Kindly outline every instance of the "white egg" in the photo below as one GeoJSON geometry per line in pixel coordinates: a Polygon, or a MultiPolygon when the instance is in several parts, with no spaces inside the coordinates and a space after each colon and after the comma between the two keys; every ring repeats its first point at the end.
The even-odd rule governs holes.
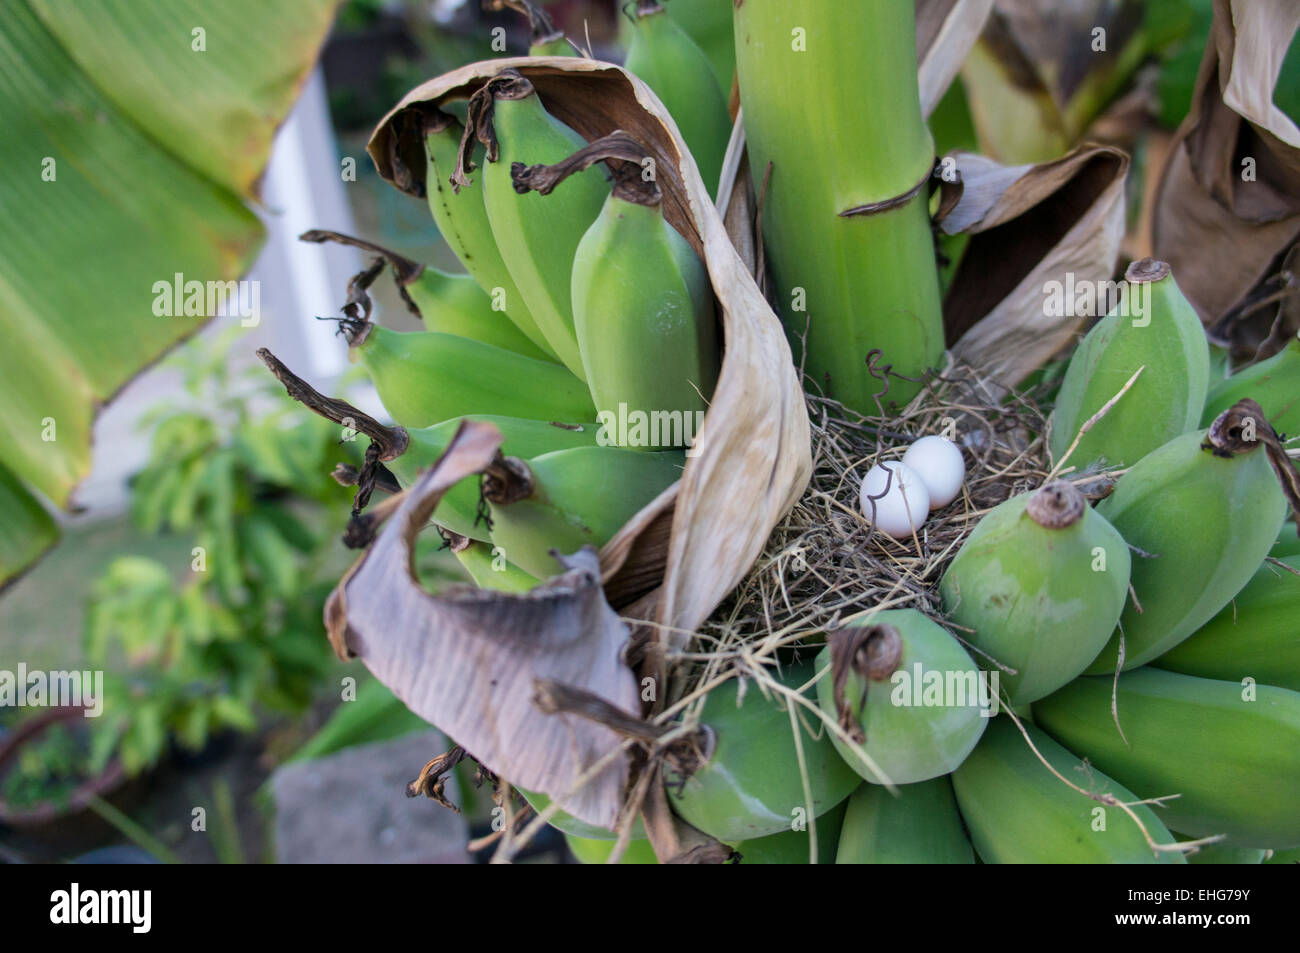
{"type": "Polygon", "coordinates": [[[948,504],[960,494],[965,474],[965,463],[960,449],[952,442],[941,436],[923,436],[912,444],[903,456],[903,463],[914,471],[925,485],[929,493],[931,509],[937,509],[948,504]]]}
{"type": "Polygon", "coordinates": [[[906,538],[923,523],[930,508],[929,492],[920,477],[909,467],[899,462],[892,461],[873,466],[863,481],[860,500],[864,516],[878,530],[896,539],[906,538]]]}

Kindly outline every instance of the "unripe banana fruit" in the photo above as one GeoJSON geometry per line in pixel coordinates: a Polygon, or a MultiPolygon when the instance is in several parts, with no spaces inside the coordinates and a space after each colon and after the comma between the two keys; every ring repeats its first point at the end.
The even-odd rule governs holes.
{"type": "Polygon", "coordinates": [[[632,36],[624,66],[647,84],[665,105],[677,125],[698,167],[701,177],[711,196],[715,196],[720,182],[722,164],[732,127],[726,99],[707,56],[656,0],[639,0],[633,18],[632,36]]]}
{"type": "Polygon", "coordinates": [[[945,776],[918,783],[899,786],[896,796],[880,785],[863,784],[849,799],[835,863],[843,864],[974,864],[972,845],[964,830],[949,777],[945,776]]]}
{"type": "MultiPolygon", "coordinates": [[[[596,446],[598,427],[594,424],[571,424],[483,414],[474,414],[448,420],[431,427],[407,431],[409,442],[406,451],[386,464],[404,486],[412,486],[420,470],[432,465],[444,452],[462,422],[467,419],[492,423],[503,433],[502,453],[526,459],[561,450],[596,446]]],[[[489,542],[491,538],[486,521],[479,518],[480,506],[479,478],[463,479],[444,495],[434,515],[435,522],[456,534],[479,542],[489,542]]]]}
{"type": "MultiPolygon", "coordinates": [[[[1042,763],[1008,717],[995,718],[981,742],[952,777],[953,789],[976,851],[985,863],[1016,863],[1051,864],[1070,863],[1181,864],[1187,861],[1178,851],[1153,851],[1132,819],[1116,806],[1105,806],[1068,786],[1042,763]]],[[[1111,777],[1081,764],[1080,759],[1034,727],[1025,726],[1037,750],[1066,781],[1097,794],[1109,794],[1130,805],[1140,799],[1111,777]]],[[[1132,808],[1156,844],[1172,844],[1176,841],[1152,807],[1139,805],[1132,808]]]]}
{"type": "Polygon", "coordinates": [[[997,506],[980,520],[941,579],[940,590],[948,616],[956,625],[973,630],[968,640],[1001,664],[1016,670],[1016,674],[1002,673],[1000,681],[1015,706],[1043,697],[1080,674],[1106,645],[1124,609],[1130,577],[1130,555],[1124,539],[1106,519],[1090,507],[1081,492],[1067,481],[1055,481],[1030,494],[1021,494],[997,506]]]}
{"type": "Polygon", "coordinates": [[[595,421],[595,411],[585,385],[554,363],[533,359],[487,344],[447,334],[428,332],[398,332],[363,321],[344,320],[343,325],[355,360],[359,360],[367,370],[387,411],[404,427],[421,429],[452,418],[475,413],[563,421],[595,421]]]}
{"type": "Polygon", "coordinates": [[[1139,368],[1145,368],[1127,393],[1081,438],[1068,463],[1081,470],[1100,459],[1115,467],[1132,465],[1173,438],[1198,426],[1209,382],[1209,348],[1199,317],[1175,284],[1168,265],[1148,258],[1129,265],[1119,305],[1087,334],[1070,361],[1051,418],[1050,453],[1059,462],[1085,423],[1119,392],[1139,368]]]}
{"type": "MultiPolygon", "coordinates": [[[[767,697],[751,682],[741,699],[738,679],[731,679],[710,691],[700,714],[700,723],[711,728],[716,743],[705,764],[684,781],[668,772],[668,795],[673,809],[692,826],[724,842],[733,843],[792,831],[798,822],[808,822],[804,785],[787,698],[767,697]]],[[[839,757],[827,738],[829,733],[813,713],[796,704],[803,761],[811,794],[813,816],[820,819],[846,798],[861,780],[839,757]]],[[[789,667],[775,679],[794,691],[809,681],[814,673],[808,663],[789,667]]]]}
{"type": "MultiPolygon", "coordinates": [[[[583,864],[607,864],[616,844],[616,840],[586,838],[566,833],[564,836],[570,850],[576,859],[583,864]]],[[[617,863],[621,864],[658,864],[658,860],[648,840],[632,840],[617,863]]]]}
{"type": "Polygon", "coordinates": [[[505,558],[542,580],[554,575],[559,566],[549,552],[573,553],[586,544],[601,548],[636,513],[681,477],[685,456],[679,452],[646,453],[613,447],[595,446],[551,452],[525,461],[511,457],[485,474],[483,496],[490,504],[492,542],[503,549],[505,558]]]}
{"type": "Polygon", "coordinates": [[[1283,567],[1266,562],[1228,605],[1190,637],[1150,663],[1159,668],[1184,674],[1236,682],[1252,677],[1256,682],[1300,692],[1300,555],[1282,559],[1283,567]]]}
{"type": "MultiPolygon", "coordinates": [[[[807,865],[810,861],[812,827],[801,830],[788,830],[765,837],[756,838],[731,845],[740,856],[740,864],[766,864],[807,865]]],[[[817,861],[819,865],[834,864],[847,801],[841,803],[817,818],[816,828],[817,844],[817,861]]]]}
{"type": "MultiPolygon", "coordinates": [[[[613,831],[601,828],[581,820],[562,810],[557,810],[548,821],[552,826],[569,836],[595,841],[607,841],[611,850],[618,835],[613,831]]],[[[540,813],[551,805],[552,801],[545,793],[529,791],[516,786],[515,789],[534,810],[540,813]]],[[[636,819],[631,834],[631,840],[633,844],[646,839],[646,834],[642,820],[636,819]]]]}
{"type": "Polygon", "coordinates": [[[1080,678],[1033,706],[1036,723],[1060,742],[1145,798],[1177,794],[1161,810],[1161,818],[1178,830],[1197,838],[1226,833],[1228,846],[1260,848],[1300,846],[1300,816],[1296,795],[1300,788],[1300,693],[1273,687],[1197,678],[1147,667],[1120,675],[1114,697],[1122,737],[1112,717],[1112,678],[1080,678]]]}
{"type": "Polygon", "coordinates": [[[541,360],[552,360],[551,356],[533,343],[494,302],[471,275],[451,274],[415,261],[373,242],[334,231],[314,229],[300,234],[299,240],[314,242],[333,242],[358,248],[378,255],[366,270],[353,277],[349,285],[350,298],[344,313],[369,317],[370,307],[368,289],[383,269],[385,260],[390,264],[398,291],[410,311],[420,317],[426,330],[454,334],[541,360]]]}
{"type": "Polygon", "coordinates": [[[565,158],[585,144],[580,135],[547,113],[532,84],[516,70],[506,69],[483,86],[469,101],[469,119],[462,144],[461,160],[454,182],[461,189],[470,183],[464,174],[471,170],[470,152],[475,138],[486,147],[486,163],[481,176],[485,207],[497,245],[533,319],[557,357],[577,376],[585,379],[574,328],[570,277],[577,245],[603,205],[608,190],[600,173],[592,169],[572,177],[559,201],[535,194],[516,192],[511,175],[512,164],[553,164],[565,158]]]}
{"type": "Polygon", "coordinates": [[[498,248],[485,208],[483,187],[454,190],[450,179],[457,169],[464,130],[457,119],[435,109],[425,118],[426,150],[426,191],[429,207],[441,235],[469,273],[490,298],[494,307],[503,308],[510,319],[530,341],[553,360],[556,355],[529,312],[498,248]]]}
{"type": "Polygon", "coordinates": [[[1275,431],[1288,437],[1300,436],[1300,338],[1295,338],[1279,353],[1268,359],[1245,368],[1213,386],[1208,394],[1202,421],[1202,426],[1207,426],[1222,412],[1244,397],[1252,398],[1260,405],[1275,431]]]}
{"type": "Polygon", "coordinates": [[[566,178],[602,160],[620,160],[616,182],[599,215],[580,241],[573,260],[571,290],[576,334],[589,390],[602,420],[626,419],[629,409],[660,425],[648,427],[643,444],[614,429],[618,445],[658,449],[684,446],[704,412],[716,382],[719,361],[712,291],[704,264],[686,240],[664,219],[660,187],[641,175],[647,150],[625,133],[616,132],[583,148],[559,164],[514,169],[516,190],[534,189],[546,196],[566,178]]]}
{"type": "Polygon", "coordinates": [[[1213,617],[1243,587],[1263,561],[1285,517],[1286,503],[1264,448],[1264,423],[1245,401],[1220,417],[1209,431],[1183,434],[1143,458],[1118,480],[1114,492],[1095,508],[1131,545],[1150,555],[1133,559],[1131,581],[1141,611],[1130,599],[1117,631],[1086,674],[1113,673],[1117,667],[1120,632],[1125,644],[1124,670],[1136,668],[1172,649],[1213,617]],[[1254,440],[1243,438],[1242,421],[1260,428],[1254,440]]]}
{"type": "Polygon", "coordinates": [[[425,265],[417,277],[401,288],[418,311],[426,331],[457,335],[541,361],[553,362],[552,356],[532,342],[503,311],[493,309],[492,300],[471,276],[447,273],[425,265]]]}
{"type": "Polygon", "coordinates": [[[478,587],[501,592],[514,593],[528,592],[539,584],[539,580],[509,563],[488,543],[462,537],[450,547],[454,554],[478,587]]]}
{"type": "MultiPolygon", "coordinates": [[[[1189,864],[1233,864],[1244,865],[1263,864],[1268,850],[1225,846],[1221,841],[1198,848],[1195,852],[1186,854],[1186,858],[1189,864]]],[[[1174,836],[1180,840],[1189,840],[1196,839],[1186,835],[1182,835],[1175,832],[1174,836]]]]}
{"type": "Polygon", "coordinates": [[[828,634],[828,645],[814,660],[818,673],[830,669],[817,684],[818,701],[823,712],[854,738],[874,763],[873,768],[833,733],[830,740],[847,763],[864,778],[873,783],[911,784],[947,774],[956,768],[976,745],[989,719],[986,713],[992,701],[972,658],[948,632],[915,609],[878,611],[828,634]]]}

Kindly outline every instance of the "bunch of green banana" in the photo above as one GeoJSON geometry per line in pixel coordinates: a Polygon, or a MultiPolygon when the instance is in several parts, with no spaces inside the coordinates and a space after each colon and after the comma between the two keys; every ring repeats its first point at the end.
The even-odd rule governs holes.
{"type": "Polygon", "coordinates": [[[1130,544],[1143,552],[1132,563],[1131,582],[1137,598],[1125,608],[1117,631],[1086,673],[1102,674],[1116,671],[1121,632],[1124,640],[1124,669],[1136,668],[1165,653],[1205,624],[1243,587],[1266,556],[1286,515],[1286,502],[1265,451],[1264,423],[1257,406],[1245,400],[1223,414],[1208,431],[1183,434],[1141,459],[1118,480],[1114,492],[1096,508],[1130,544]],[[1260,428],[1254,440],[1244,437],[1242,423],[1260,428]]]}
{"type": "Polygon", "coordinates": [[[571,300],[570,275],[577,246],[606,198],[606,187],[600,174],[592,169],[575,176],[565,191],[564,202],[554,202],[536,194],[516,192],[511,176],[512,164],[548,164],[560,161],[585,144],[581,136],[548,113],[531,82],[514,69],[506,69],[484,85],[469,101],[469,114],[452,186],[460,191],[471,184],[466,174],[474,168],[471,157],[475,140],[484,145],[486,162],[482,175],[483,200],[495,242],[535,324],[556,356],[578,377],[585,376],[575,334],[571,300]]]}
{"type": "Polygon", "coordinates": [[[986,726],[994,699],[970,656],[946,630],[915,609],[878,611],[827,635],[829,644],[814,661],[818,674],[830,669],[817,684],[818,703],[827,717],[834,718],[871,758],[871,766],[836,735],[830,736],[835,749],[856,772],[872,783],[910,784],[945,775],[954,770],[974,748],[986,726]]]}
{"type": "Polygon", "coordinates": [[[948,616],[957,625],[974,631],[968,640],[996,661],[1015,670],[1015,674],[1002,673],[1000,680],[1014,706],[1044,697],[1081,673],[1097,656],[1114,631],[1127,599],[1131,559],[1124,538],[1097,512],[1089,507],[1082,493],[1069,482],[1055,480],[1032,494],[1021,494],[997,506],[979,521],[941,580],[940,589],[948,616]]]}
{"type": "Polygon", "coordinates": [[[1208,426],[1222,412],[1243,398],[1249,397],[1259,403],[1274,429],[1280,434],[1292,437],[1300,435],[1300,337],[1290,340],[1282,351],[1270,358],[1241,370],[1211,388],[1207,397],[1201,426],[1208,426]]]}
{"type": "Polygon", "coordinates": [[[1266,562],[1229,604],[1194,634],[1151,663],[1158,668],[1207,678],[1238,682],[1251,677],[1258,683],[1277,686],[1300,692],[1300,555],[1281,559],[1282,566],[1266,562]]]}
{"type": "Polygon", "coordinates": [[[601,420],[620,419],[620,407],[640,412],[652,421],[679,421],[674,434],[669,426],[653,426],[645,444],[623,443],[656,449],[685,445],[687,423],[703,413],[716,381],[719,361],[712,291],[705,266],[690,245],[664,218],[659,185],[641,176],[646,149],[625,133],[617,132],[590,144],[556,165],[515,168],[513,175],[516,191],[536,190],[545,196],[568,177],[602,160],[620,160],[621,171],[603,208],[578,245],[572,267],[571,293],[576,334],[588,386],[601,420]]]}
{"type": "Polygon", "coordinates": [[[1300,812],[1296,809],[1300,780],[1300,693],[1274,687],[1205,679],[1147,667],[1121,675],[1114,690],[1114,704],[1122,736],[1112,713],[1112,678],[1080,678],[1033,706],[1036,724],[1063,744],[1146,798],[1180,794],[1166,802],[1160,815],[1175,829],[1197,837],[1225,834],[1227,846],[1259,848],[1300,846],[1300,812]]]}
{"type": "MultiPolygon", "coordinates": [[[[847,797],[861,780],[836,753],[818,719],[800,705],[794,711],[800,725],[798,746],[786,699],[767,698],[751,683],[739,707],[739,680],[732,679],[708,693],[699,721],[712,729],[717,743],[704,766],[685,779],[668,776],[669,800],[674,810],[691,825],[723,842],[734,843],[792,831],[800,820],[806,822],[805,777],[811,794],[811,811],[819,820],[847,797]],[[814,725],[814,734],[803,726],[814,725]]],[[[776,680],[796,691],[813,677],[812,667],[806,663],[790,667],[776,680]]]]}
{"type": "Polygon", "coordinates": [[[840,834],[836,864],[972,864],[974,860],[971,844],[964,830],[949,777],[945,776],[918,783],[899,786],[896,796],[880,785],[862,785],[850,798],[840,834]]]}
{"type": "Polygon", "coordinates": [[[1209,349],[1200,318],[1178,288],[1167,264],[1147,258],[1130,264],[1118,306],[1086,335],[1069,362],[1051,419],[1050,453],[1059,462],[1085,423],[1119,392],[1140,367],[1144,369],[1130,388],[1081,439],[1068,462],[1081,470],[1100,460],[1113,467],[1130,466],[1170,440],[1199,426],[1209,380],[1209,349]]]}
{"type": "MultiPolygon", "coordinates": [[[[406,431],[409,441],[406,451],[386,464],[404,487],[413,484],[419,471],[433,464],[444,452],[463,421],[469,419],[491,423],[501,431],[504,439],[502,452],[519,458],[531,458],[561,450],[597,446],[598,428],[595,424],[571,424],[483,414],[472,414],[445,421],[432,427],[406,431]]],[[[435,522],[454,533],[475,541],[488,542],[491,538],[485,521],[479,519],[480,503],[479,479],[467,478],[449,490],[441,500],[434,515],[435,522]]]]}
{"type": "Polygon", "coordinates": [[[352,359],[360,361],[371,378],[386,409],[397,422],[408,428],[421,428],[467,414],[487,414],[561,421],[595,421],[595,411],[585,385],[557,364],[528,357],[478,341],[438,332],[397,332],[366,321],[345,318],[341,324],[351,348],[352,359]]]}
{"type": "Polygon", "coordinates": [[[504,261],[489,223],[482,188],[453,190],[451,179],[457,169],[464,130],[456,118],[435,108],[425,116],[426,174],[426,195],[431,212],[441,235],[466,269],[488,296],[494,309],[505,313],[526,337],[549,358],[555,359],[556,355],[533,318],[504,261]]]}
{"type": "MultiPolygon", "coordinates": [[[[953,775],[952,782],[958,804],[976,851],[985,863],[1070,863],[1183,864],[1186,858],[1178,851],[1153,851],[1132,819],[1117,807],[1105,806],[1068,786],[1039,761],[1009,717],[996,717],[978,746],[953,775]]],[[[1110,794],[1127,804],[1140,800],[1111,776],[1082,765],[1079,758],[1033,727],[1025,726],[1035,747],[1060,775],[1074,785],[1097,794],[1110,794]]],[[[1145,804],[1132,808],[1157,845],[1176,842],[1155,810],[1145,804]]]]}
{"type": "Polygon", "coordinates": [[[483,496],[490,505],[492,543],[502,549],[506,559],[533,576],[548,579],[558,568],[551,549],[570,554],[584,545],[602,547],[630,518],[681,477],[685,455],[675,451],[648,453],[607,446],[585,446],[542,454],[525,461],[511,456],[485,474],[483,496]]]}
{"type": "Polygon", "coordinates": [[[861,414],[880,415],[890,402],[903,406],[921,389],[920,376],[941,363],[945,344],[939,284],[928,205],[928,187],[936,153],[921,112],[917,73],[916,28],[913,4],[891,0],[862,0],[849,6],[841,0],[746,0],[734,10],[737,68],[750,166],[757,186],[765,181],[761,231],[797,365],[806,329],[805,371],[813,384],[861,414]]]}
{"type": "Polygon", "coordinates": [[[720,181],[723,159],[730,137],[732,125],[726,99],[707,56],[656,0],[637,0],[625,66],[652,89],[673,117],[711,195],[716,195],[720,181]]]}

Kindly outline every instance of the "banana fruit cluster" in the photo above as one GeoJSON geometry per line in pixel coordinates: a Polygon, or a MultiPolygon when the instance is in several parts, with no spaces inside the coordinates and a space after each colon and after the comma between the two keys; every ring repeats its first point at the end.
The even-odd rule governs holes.
{"type": "MultiPolygon", "coordinates": [[[[373,323],[366,290],[383,268],[380,260],[353,280],[340,324],[353,360],[365,369],[391,419],[405,431],[402,454],[383,462],[402,486],[441,456],[462,420],[491,421],[504,435],[502,458],[480,478],[463,481],[445,496],[434,516],[469,575],[481,586],[517,592],[559,568],[552,553],[605,544],[633,515],[679,479],[720,372],[718,324],[709,274],[695,247],[666,220],[651,154],[630,136],[617,132],[591,144],[549,112],[533,84],[517,70],[504,69],[471,97],[464,122],[432,105],[416,112],[425,149],[427,201],[434,221],[466,272],[452,275],[387,253],[407,305],[421,317],[425,331],[398,332],[373,323]]],[[[683,126],[716,180],[728,134],[725,104],[706,58],[659,7],[640,5],[633,59],[678,102],[683,126]]],[[[547,41],[545,17],[529,4],[505,4],[532,14],[537,41],[547,41]]],[[[384,252],[358,239],[333,238],[384,252]]]]}

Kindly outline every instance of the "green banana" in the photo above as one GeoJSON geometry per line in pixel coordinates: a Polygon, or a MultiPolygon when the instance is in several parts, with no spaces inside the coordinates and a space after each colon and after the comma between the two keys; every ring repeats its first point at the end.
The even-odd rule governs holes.
{"type": "MultiPolygon", "coordinates": [[[[612,846],[617,836],[613,831],[604,829],[581,820],[562,810],[558,810],[548,821],[552,826],[569,836],[596,841],[607,841],[612,846]]],[[[524,790],[516,786],[515,788],[532,808],[539,813],[551,806],[552,800],[546,794],[524,790]]],[[[647,836],[642,821],[638,818],[634,824],[631,835],[632,842],[644,841],[647,836]]]]}
{"type": "Polygon", "coordinates": [[[732,126],[726,98],[707,56],[657,0],[637,0],[625,66],[652,89],[673,117],[711,195],[715,197],[720,183],[723,159],[729,142],[732,126]]]}
{"type": "MultiPolygon", "coordinates": [[[[596,446],[599,428],[594,424],[568,424],[484,414],[474,414],[445,421],[432,427],[406,431],[410,444],[401,455],[386,463],[403,486],[412,486],[420,470],[433,464],[446,449],[462,421],[470,419],[492,423],[503,433],[503,452],[525,459],[560,450],[596,446]]],[[[435,522],[458,535],[484,543],[491,541],[486,521],[479,518],[480,491],[478,478],[467,478],[456,485],[442,498],[434,515],[435,522]]],[[[493,559],[500,563],[500,554],[493,554],[493,559]]],[[[521,576],[529,575],[513,567],[521,576]]]]}
{"type": "Polygon", "coordinates": [[[1199,317],[1178,288],[1167,264],[1149,258],[1129,264],[1117,307],[1085,336],[1069,363],[1051,418],[1049,448],[1053,459],[1059,463],[1084,424],[1123,388],[1140,367],[1144,368],[1132,386],[1080,440],[1068,461],[1080,471],[1101,459],[1113,467],[1129,466],[1170,440],[1197,427],[1205,402],[1209,379],[1209,347],[1199,317]]]}
{"type": "Polygon", "coordinates": [[[535,345],[509,318],[502,309],[494,309],[492,297],[470,275],[448,273],[412,260],[378,244],[338,232],[325,230],[310,230],[299,235],[300,240],[319,243],[332,242],[359,248],[380,256],[366,270],[353,278],[348,288],[364,311],[368,301],[367,291],[383,267],[384,260],[391,265],[394,281],[409,310],[422,319],[426,330],[454,334],[506,349],[540,360],[551,360],[552,356],[535,345]]]}
{"type": "Polygon", "coordinates": [[[552,356],[532,342],[502,311],[494,310],[489,296],[470,275],[447,273],[425,265],[417,277],[401,287],[419,313],[426,331],[451,334],[481,342],[538,360],[552,362],[552,356]]]}
{"type": "Polygon", "coordinates": [[[735,43],[733,37],[732,21],[734,0],[688,0],[681,2],[674,0],[668,5],[668,13],[706,55],[715,74],[719,88],[725,94],[730,95],[735,75],[735,43]]]}
{"type": "Polygon", "coordinates": [[[1161,669],[1208,678],[1239,682],[1248,677],[1260,683],[1300,692],[1300,555],[1281,560],[1289,569],[1266,562],[1228,605],[1194,634],[1151,663],[1161,669]]]}
{"type": "Polygon", "coordinates": [[[463,538],[461,546],[453,545],[451,550],[479,588],[510,593],[530,592],[540,581],[511,564],[493,550],[492,544],[463,538]]]}
{"type": "Polygon", "coordinates": [[[1283,559],[1287,557],[1300,555],[1300,535],[1297,531],[1297,525],[1295,520],[1288,520],[1283,525],[1269,553],[1270,557],[1283,559]]]}
{"type": "Polygon", "coordinates": [[[425,119],[426,169],[426,191],[428,204],[441,235],[469,273],[488,295],[495,310],[504,312],[528,339],[551,359],[557,358],[531,314],[497,246],[484,203],[483,188],[453,190],[451,176],[458,168],[463,130],[455,117],[435,109],[429,112],[425,119]]]}
{"type": "MultiPolygon", "coordinates": [[[[1132,819],[1117,807],[1105,806],[1068,786],[1037,758],[1009,718],[996,717],[981,742],[952,777],[957,802],[975,848],[984,863],[1018,863],[1051,864],[1069,863],[1182,864],[1187,862],[1180,851],[1153,851],[1132,819]]],[[[1083,765],[1080,759],[1034,727],[1025,726],[1035,747],[1060,775],[1074,785],[1097,794],[1109,794],[1130,805],[1140,799],[1107,774],[1083,765]]],[[[1159,814],[1146,804],[1132,808],[1157,845],[1176,843],[1159,814]]]]}
{"type": "Polygon", "coordinates": [[[613,447],[595,446],[550,452],[525,461],[512,457],[485,472],[483,495],[490,505],[492,542],[503,549],[505,557],[528,573],[544,580],[559,568],[549,550],[571,553],[586,545],[601,547],[637,512],[680,478],[685,456],[680,452],[645,453],[613,447]]]}
{"type": "Polygon", "coordinates": [[[1222,412],[1244,397],[1250,397],[1259,403],[1274,429],[1288,437],[1300,436],[1300,338],[1295,338],[1280,352],[1272,357],[1243,369],[1212,387],[1207,397],[1201,426],[1207,426],[1222,412]]]}
{"type": "Polygon", "coordinates": [[[921,375],[942,363],[945,342],[939,284],[928,204],[928,187],[935,158],[934,146],[920,109],[914,5],[896,0],[860,0],[850,6],[841,0],[746,0],[734,10],[736,60],[750,166],[763,199],[762,234],[796,365],[802,362],[810,382],[856,411],[875,416],[891,402],[901,407],[921,390],[921,375]]]}
{"type": "Polygon", "coordinates": [[[1078,675],[1095,659],[1114,631],[1127,599],[1131,559],[1125,541],[1101,514],[1090,508],[1081,492],[1067,481],[1055,481],[1031,494],[1020,494],[996,507],[980,520],[941,579],[940,590],[950,621],[974,632],[967,639],[998,662],[1017,670],[1015,675],[1002,673],[1000,680],[1014,706],[1043,697],[1078,675]]]}
{"type": "Polygon", "coordinates": [[[1263,561],[1285,517],[1286,503],[1264,449],[1263,430],[1254,441],[1234,437],[1234,426],[1254,412],[1243,409],[1244,402],[1220,417],[1210,430],[1180,435],[1140,460],[1118,480],[1114,492],[1097,506],[1097,512],[1107,519],[1130,545],[1150,555],[1134,558],[1130,577],[1137,601],[1126,606],[1117,631],[1085,674],[1104,674],[1116,671],[1121,632],[1125,648],[1124,670],[1138,667],[1168,651],[1211,619],[1243,587],[1263,561]]]}
{"type": "Polygon", "coordinates": [[[477,413],[565,421],[595,421],[595,411],[585,385],[556,364],[527,357],[477,341],[437,332],[398,332],[363,321],[345,318],[341,324],[351,348],[351,357],[365,367],[387,411],[405,428],[423,428],[464,414],[477,413]]]}
{"type": "Polygon", "coordinates": [[[1080,678],[1033,706],[1037,724],[1059,741],[1146,798],[1179,794],[1165,803],[1161,816],[1173,827],[1197,838],[1225,833],[1227,846],[1260,848],[1300,846],[1300,812],[1296,808],[1296,792],[1300,790],[1300,694],[1286,689],[1199,678],[1146,667],[1120,676],[1113,695],[1122,737],[1112,717],[1112,678],[1080,678]]]}
{"type": "Polygon", "coordinates": [[[561,362],[580,378],[584,373],[575,334],[570,285],[570,276],[577,245],[603,205],[607,189],[600,174],[593,169],[574,176],[561,201],[516,191],[511,177],[512,163],[547,164],[558,162],[585,144],[581,136],[548,113],[531,83],[516,70],[506,69],[484,85],[470,100],[468,124],[462,141],[461,158],[452,182],[458,190],[470,184],[466,175],[473,167],[470,156],[475,138],[486,147],[486,162],[482,177],[483,199],[492,233],[530,315],[561,362]]]}
{"type": "MultiPolygon", "coordinates": [[[[674,810],[692,826],[724,842],[735,843],[791,831],[807,809],[801,764],[786,699],[765,698],[756,686],[749,684],[739,707],[739,679],[730,679],[710,692],[700,714],[700,723],[711,727],[716,743],[706,763],[685,780],[667,772],[669,799],[674,810]]],[[[860,784],[860,779],[841,759],[828,741],[828,732],[816,716],[796,704],[803,760],[815,818],[823,818],[860,784]]],[[[796,691],[813,677],[811,665],[804,663],[787,668],[776,680],[786,687],[796,691]]]]}
{"type": "MultiPolygon", "coordinates": [[[[617,842],[612,839],[596,839],[580,837],[572,834],[565,834],[565,839],[575,858],[582,864],[606,864],[617,842]]],[[[632,840],[619,861],[620,864],[658,864],[658,860],[648,840],[632,840]]]]}
{"type": "Polygon", "coordinates": [[[841,864],[974,864],[972,846],[963,828],[949,777],[943,776],[919,783],[899,786],[897,796],[878,785],[863,784],[849,799],[835,862],[841,864]]]}
{"type": "MultiPolygon", "coordinates": [[[[740,856],[739,864],[796,864],[807,865],[810,859],[810,842],[811,828],[802,830],[790,830],[733,844],[733,848],[740,856]]],[[[847,801],[841,803],[817,819],[817,864],[834,864],[847,801]]]]}
{"type": "Polygon", "coordinates": [[[880,775],[834,733],[830,738],[835,748],[851,767],[871,783],[910,784],[941,776],[954,770],[976,745],[988,722],[988,711],[993,701],[978,669],[963,647],[943,628],[915,609],[879,611],[828,634],[829,645],[814,659],[817,672],[832,669],[817,683],[817,698],[823,712],[852,736],[872,760],[880,775]],[[837,699],[837,682],[842,678],[844,695],[837,699]]]}
{"type": "MultiPolygon", "coordinates": [[[[1264,849],[1245,848],[1225,846],[1221,841],[1201,847],[1195,852],[1186,855],[1189,864],[1226,864],[1249,865],[1264,863],[1268,851],[1264,849]]],[[[1175,833],[1175,837],[1181,840],[1195,839],[1188,836],[1175,833]]]]}
{"type": "Polygon", "coordinates": [[[565,178],[602,160],[619,159],[623,169],[597,218],[579,242],[572,267],[571,291],[577,339],[588,385],[599,416],[617,445],[657,449],[686,446],[696,431],[717,378],[719,361],[712,291],[705,266],[688,242],[664,219],[659,185],[640,174],[647,150],[625,133],[617,132],[594,142],[559,164],[514,169],[516,190],[549,193],[565,178]],[[628,434],[616,422],[630,418],[629,410],[649,425],[628,434]]]}

